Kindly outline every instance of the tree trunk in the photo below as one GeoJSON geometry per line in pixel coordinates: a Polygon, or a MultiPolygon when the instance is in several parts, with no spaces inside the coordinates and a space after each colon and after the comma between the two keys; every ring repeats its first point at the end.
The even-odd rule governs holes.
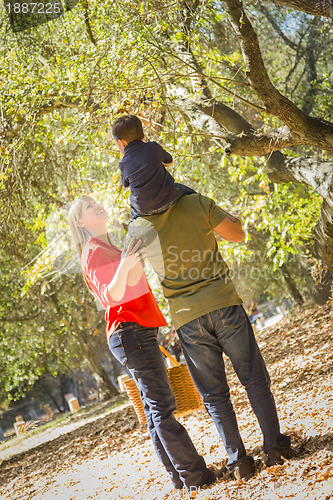
{"type": "Polygon", "coordinates": [[[303,256],[299,255],[297,259],[300,269],[300,274],[304,279],[309,294],[314,302],[318,305],[322,305],[326,303],[331,297],[331,293],[332,275],[329,271],[323,270],[319,270],[314,273],[308,260],[303,256]]]}
{"type": "Polygon", "coordinates": [[[279,5],[283,5],[299,11],[301,11],[312,15],[333,18],[333,5],[332,0],[272,0],[279,5]]]}
{"type": "Polygon", "coordinates": [[[289,291],[293,299],[298,305],[302,305],[304,303],[304,299],[297,287],[294,280],[293,280],[287,267],[285,263],[280,266],[283,274],[283,276],[289,291]]]}
{"type": "Polygon", "coordinates": [[[100,395],[102,399],[113,396],[120,394],[113,384],[107,372],[100,363],[98,358],[96,355],[94,350],[90,348],[89,341],[84,340],[82,333],[81,331],[77,338],[78,342],[86,359],[94,377],[99,387],[100,395]]]}
{"type": "Polygon", "coordinates": [[[314,230],[315,239],[315,243],[314,248],[316,254],[328,267],[333,272],[333,202],[331,206],[325,199],[322,205],[320,217],[314,230]]]}
{"type": "Polygon", "coordinates": [[[63,413],[63,411],[58,403],[57,399],[53,396],[52,392],[49,389],[46,384],[43,383],[42,385],[44,392],[53,402],[56,407],[60,413],[63,413]]]}

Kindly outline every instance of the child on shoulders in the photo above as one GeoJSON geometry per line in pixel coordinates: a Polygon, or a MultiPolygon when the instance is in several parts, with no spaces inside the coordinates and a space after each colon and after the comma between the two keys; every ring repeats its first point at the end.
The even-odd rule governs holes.
{"type": "Polygon", "coordinates": [[[133,220],[139,216],[151,215],[162,212],[174,204],[183,195],[195,193],[194,190],[182,184],[177,183],[166,168],[172,165],[173,157],[156,142],[143,142],[144,134],[141,120],[137,116],[128,114],[120,117],[112,125],[112,134],[123,157],[119,165],[121,173],[121,179],[124,187],[130,187],[131,193],[130,198],[133,220]]]}

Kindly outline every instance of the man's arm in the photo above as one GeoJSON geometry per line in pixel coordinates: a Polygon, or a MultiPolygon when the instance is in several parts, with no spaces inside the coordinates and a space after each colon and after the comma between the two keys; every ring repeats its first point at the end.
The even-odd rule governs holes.
{"type": "Polygon", "coordinates": [[[235,217],[228,213],[224,211],[226,215],[222,222],[212,229],[216,232],[216,233],[224,239],[231,242],[242,242],[245,235],[242,228],[241,222],[235,217]]]}

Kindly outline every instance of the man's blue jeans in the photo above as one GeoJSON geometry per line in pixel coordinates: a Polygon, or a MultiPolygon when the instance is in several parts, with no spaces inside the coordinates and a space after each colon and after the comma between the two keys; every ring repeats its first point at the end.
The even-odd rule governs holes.
{"type": "Polygon", "coordinates": [[[177,331],[185,358],[190,372],[196,386],[203,399],[206,408],[213,420],[222,439],[229,458],[228,465],[231,470],[239,460],[247,458],[245,448],[239,430],[234,410],[230,398],[230,394],[225,372],[223,353],[229,357],[240,381],[245,388],[253,410],[257,418],[264,437],[263,447],[265,452],[276,446],[290,446],[290,438],[280,433],[279,423],[274,399],[270,389],[270,379],[265,364],[254,336],[253,330],[243,306],[235,305],[220,309],[204,315],[184,325],[177,331]]]}
{"type": "Polygon", "coordinates": [[[146,328],[134,323],[121,323],[109,340],[109,347],[112,353],[130,372],[135,380],[141,395],[147,420],[148,428],[158,456],[167,470],[175,487],[180,489],[184,486],[189,489],[193,486],[200,486],[212,480],[212,471],[207,468],[204,459],[197,452],[186,430],[173,416],[173,412],[176,408],[175,399],[170,387],[163,357],[159,348],[157,340],[158,328],[146,328]]]}

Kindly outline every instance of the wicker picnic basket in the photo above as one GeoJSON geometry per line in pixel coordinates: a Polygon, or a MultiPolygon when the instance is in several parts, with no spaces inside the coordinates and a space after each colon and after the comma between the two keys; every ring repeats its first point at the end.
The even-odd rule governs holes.
{"type": "MultiPolygon", "coordinates": [[[[203,408],[203,401],[194,384],[186,365],[181,365],[160,346],[163,353],[176,365],[167,369],[167,372],[171,389],[175,397],[177,409],[174,413],[175,416],[182,416],[203,408]]],[[[123,384],[140,422],[142,425],[146,425],[146,419],[139,391],[133,378],[129,378],[124,380],[123,379],[123,384]]]]}

